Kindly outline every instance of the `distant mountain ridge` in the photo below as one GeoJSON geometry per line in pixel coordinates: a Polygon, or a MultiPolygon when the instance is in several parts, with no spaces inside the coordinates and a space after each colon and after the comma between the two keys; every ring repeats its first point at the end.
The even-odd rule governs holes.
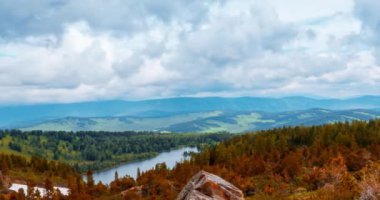
{"type": "Polygon", "coordinates": [[[5,128],[10,128],[31,125],[49,120],[58,119],[69,117],[89,118],[98,117],[113,117],[122,116],[145,117],[159,117],[190,113],[209,112],[218,110],[221,111],[249,111],[278,112],[302,110],[317,108],[336,110],[361,109],[380,109],[380,96],[362,96],[360,97],[345,99],[317,99],[305,97],[290,97],[276,98],[254,97],[246,97],[230,98],[214,97],[196,98],[188,97],[134,101],[123,101],[119,100],[62,104],[45,104],[33,105],[11,106],[4,106],[0,107],[0,127],[5,128]]]}
{"type": "Polygon", "coordinates": [[[323,109],[308,109],[310,110],[280,112],[276,113],[257,111],[217,111],[193,113],[180,114],[168,116],[152,117],[132,117],[128,116],[114,117],[101,117],[87,118],[69,117],[47,121],[23,128],[22,129],[28,131],[32,130],[77,131],[126,131],[130,130],[141,131],[152,131],[183,132],[219,132],[223,131],[234,132],[241,132],[257,130],[261,130],[287,126],[306,125],[306,126],[323,124],[337,122],[357,120],[367,120],[380,118],[380,111],[359,109],[351,110],[338,110],[338,111],[323,109]]]}

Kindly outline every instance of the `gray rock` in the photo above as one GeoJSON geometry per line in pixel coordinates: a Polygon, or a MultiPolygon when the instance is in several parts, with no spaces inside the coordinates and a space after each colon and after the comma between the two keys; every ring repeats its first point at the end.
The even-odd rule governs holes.
{"type": "Polygon", "coordinates": [[[200,171],[195,175],[192,178],[185,186],[175,200],[244,200],[244,196],[241,190],[236,187],[218,176],[204,171],[200,171]]]}

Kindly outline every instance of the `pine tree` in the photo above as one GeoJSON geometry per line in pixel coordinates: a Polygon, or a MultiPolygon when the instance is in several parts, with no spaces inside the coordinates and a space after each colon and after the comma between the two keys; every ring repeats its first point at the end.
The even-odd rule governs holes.
{"type": "Polygon", "coordinates": [[[45,181],[45,186],[46,192],[45,196],[48,198],[52,198],[54,192],[54,188],[53,183],[49,178],[46,178],[45,181]]]}
{"type": "Polygon", "coordinates": [[[35,193],[36,192],[35,189],[35,183],[31,181],[28,181],[27,184],[27,198],[28,200],[30,199],[34,199],[35,193]]]}
{"type": "Polygon", "coordinates": [[[137,178],[135,179],[138,179],[141,175],[141,173],[140,168],[137,168],[137,178]]]}
{"type": "Polygon", "coordinates": [[[88,170],[86,176],[87,174],[87,186],[91,188],[92,187],[94,186],[94,181],[93,174],[92,170],[88,170]]]}
{"type": "Polygon", "coordinates": [[[116,182],[119,178],[118,172],[116,170],[115,172],[114,179],[116,182]]]}

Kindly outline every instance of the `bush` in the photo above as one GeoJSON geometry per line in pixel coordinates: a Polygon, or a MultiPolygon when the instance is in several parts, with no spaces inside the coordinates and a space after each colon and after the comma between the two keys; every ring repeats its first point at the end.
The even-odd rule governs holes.
{"type": "Polygon", "coordinates": [[[20,146],[19,144],[12,142],[9,143],[9,148],[18,152],[21,152],[22,150],[21,144],[20,146]]]}

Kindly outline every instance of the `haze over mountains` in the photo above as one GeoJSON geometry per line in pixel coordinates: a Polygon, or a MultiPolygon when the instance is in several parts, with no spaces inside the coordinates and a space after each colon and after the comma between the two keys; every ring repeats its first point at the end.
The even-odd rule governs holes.
{"type": "Polygon", "coordinates": [[[46,121],[22,128],[22,130],[28,131],[33,130],[58,131],[109,131],[107,132],[132,130],[139,131],[165,131],[181,133],[188,132],[217,132],[226,131],[236,133],[256,130],[260,130],[286,126],[307,125],[305,126],[326,124],[340,121],[367,120],[380,117],[380,111],[360,109],[338,111],[323,109],[308,109],[308,110],[273,113],[260,111],[216,111],[187,113],[157,116],[143,117],[91,117],[87,118],[75,117],[69,117],[50,120],[46,121]]]}
{"type": "Polygon", "coordinates": [[[278,126],[303,124],[308,125],[350,120],[357,119],[370,119],[379,116],[380,96],[363,96],[347,99],[318,99],[303,97],[266,98],[256,97],[223,98],[219,97],[193,98],[176,98],[135,101],[107,101],[59,104],[44,104],[0,107],[0,127],[5,128],[17,128],[49,130],[105,130],[112,131],[135,130],[154,130],[183,132],[190,131],[230,131],[237,132],[255,129],[264,129],[278,126]]]}

